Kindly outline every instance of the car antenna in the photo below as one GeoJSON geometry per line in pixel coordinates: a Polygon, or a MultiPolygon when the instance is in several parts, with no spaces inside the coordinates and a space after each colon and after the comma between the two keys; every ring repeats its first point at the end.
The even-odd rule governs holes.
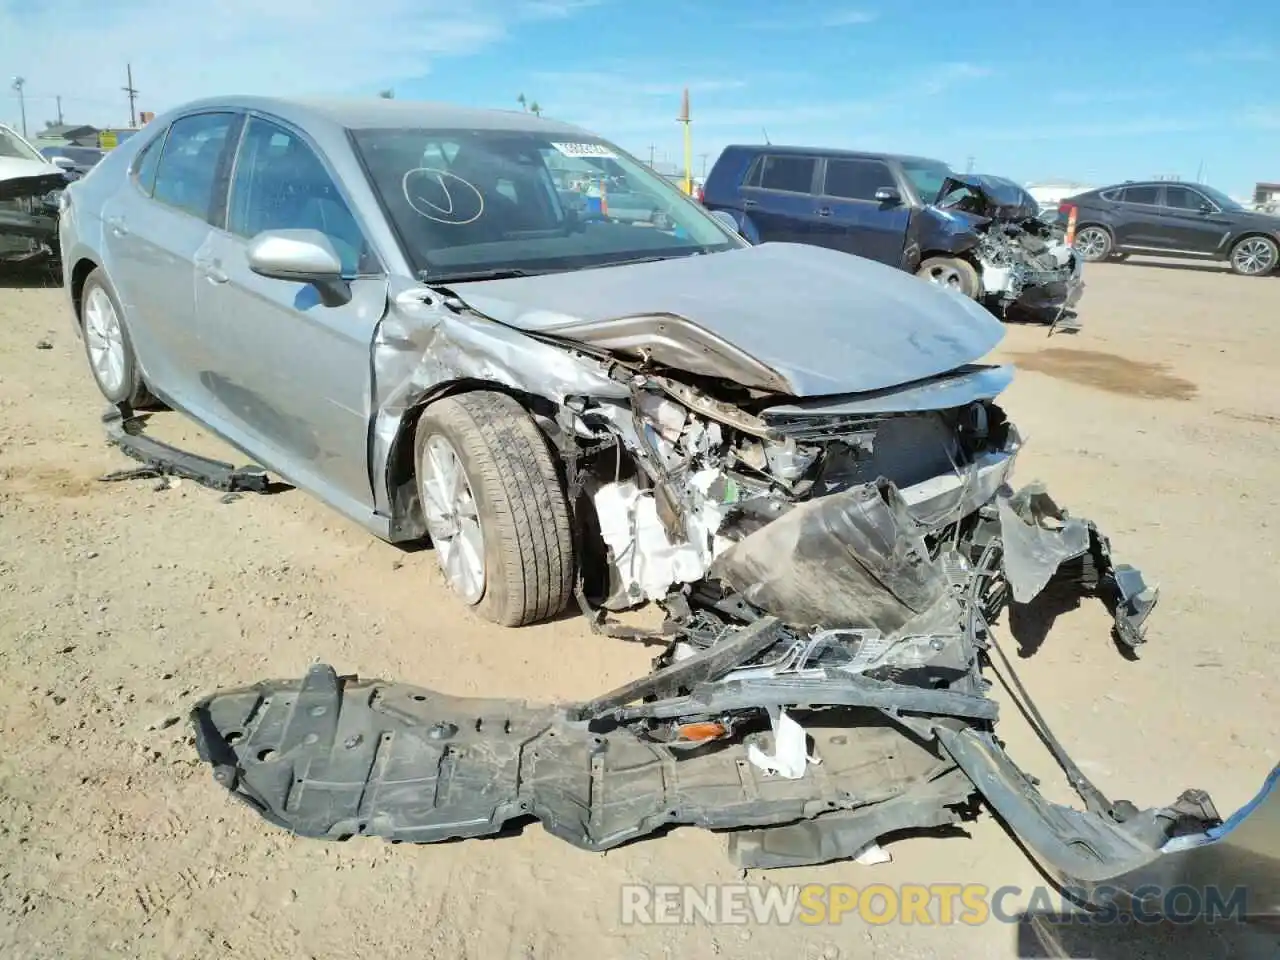
{"type": "Polygon", "coordinates": [[[762,127],[762,133],[764,137],[766,145],[771,145],[771,141],[769,139],[766,129],[762,127]]]}

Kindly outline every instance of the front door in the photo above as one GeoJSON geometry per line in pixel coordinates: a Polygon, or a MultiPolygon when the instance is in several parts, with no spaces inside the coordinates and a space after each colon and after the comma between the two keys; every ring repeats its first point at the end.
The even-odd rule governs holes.
{"type": "Polygon", "coordinates": [[[1177,184],[1167,184],[1164,189],[1163,210],[1171,249],[1203,254],[1213,254],[1219,252],[1225,245],[1230,236],[1231,224],[1216,204],[1203,194],[1191,187],[1177,184]]]}
{"type": "Polygon", "coordinates": [[[287,125],[257,116],[248,117],[230,189],[225,228],[214,232],[196,263],[197,323],[212,346],[200,378],[228,431],[275,469],[353,516],[372,509],[373,499],[367,449],[371,416],[371,343],[386,306],[387,280],[333,175],[303,134],[287,125]],[[262,277],[249,268],[247,253],[250,241],[264,231],[312,228],[325,236],[339,254],[350,297],[346,302],[327,306],[315,284],[262,277]]]}
{"type": "Polygon", "coordinates": [[[901,264],[911,210],[901,198],[895,202],[881,202],[874,197],[881,188],[898,190],[894,175],[885,161],[867,158],[830,158],[826,160],[822,192],[818,199],[818,217],[831,241],[826,245],[897,267],[901,264]]]}

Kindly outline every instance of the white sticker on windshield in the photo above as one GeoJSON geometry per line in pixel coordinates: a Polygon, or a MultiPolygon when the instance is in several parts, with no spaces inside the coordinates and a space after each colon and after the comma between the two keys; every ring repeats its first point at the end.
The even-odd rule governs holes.
{"type": "Polygon", "coordinates": [[[616,158],[616,153],[604,145],[592,143],[552,142],[551,146],[564,156],[578,158],[616,158]]]}

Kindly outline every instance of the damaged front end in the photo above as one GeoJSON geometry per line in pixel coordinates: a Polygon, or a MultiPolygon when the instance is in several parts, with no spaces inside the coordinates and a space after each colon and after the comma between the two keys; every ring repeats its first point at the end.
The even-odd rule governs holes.
{"type": "Polygon", "coordinates": [[[1067,241],[1064,227],[1041,218],[1039,207],[1030,194],[1014,182],[994,176],[954,175],[945,182],[931,211],[941,221],[933,243],[953,253],[964,254],[978,270],[981,286],[980,299],[1000,317],[1033,319],[1055,324],[1070,320],[1083,292],[1083,261],[1067,241]]]}
{"type": "Polygon", "coordinates": [[[68,179],[56,168],[50,168],[51,172],[43,172],[32,175],[0,177],[0,263],[17,264],[43,261],[56,256],[60,194],[68,179]]]}

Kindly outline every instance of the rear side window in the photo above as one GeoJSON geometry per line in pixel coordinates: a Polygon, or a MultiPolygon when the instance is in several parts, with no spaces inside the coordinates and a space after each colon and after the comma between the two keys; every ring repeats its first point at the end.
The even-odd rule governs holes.
{"type": "Polygon", "coordinates": [[[1132,203],[1153,205],[1157,203],[1158,187],[1154,186],[1131,186],[1124,189],[1122,198],[1125,202],[1132,203]]]}
{"type": "Polygon", "coordinates": [[[861,159],[827,160],[825,179],[824,194],[828,196],[858,200],[874,201],[877,189],[896,186],[893,177],[887,165],[881,161],[861,159]]]}
{"type": "Polygon", "coordinates": [[[152,194],[165,138],[163,132],[143,149],[134,162],[134,177],[139,187],[148,195],[152,194]]]}
{"type": "Polygon", "coordinates": [[[155,178],[153,197],[158,201],[211,222],[219,171],[222,162],[228,134],[235,118],[232,113],[211,113],[184,117],[172,125],[164,144],[155,178]]]}
{"type": "Polygon", "coordinates": [[[817,161],[814,157],[780,156],[765,156],[761,169],[760,187],[764,189],[801,193],[811,193],[817,161]]]}

